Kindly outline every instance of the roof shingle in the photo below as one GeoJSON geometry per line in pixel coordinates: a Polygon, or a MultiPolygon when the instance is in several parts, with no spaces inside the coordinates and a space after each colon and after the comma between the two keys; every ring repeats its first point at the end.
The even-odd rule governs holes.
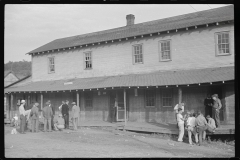
{"type": "Polygon", "coordinates": [[[234,80],[234,67],[232,66],[230,67],[211,68],[201,69],[186,70],[176,71],[154,72],[143,74],[137,74],[125,75],[102,77],[86,78],[82,78],[67,80],[45,81],[32,82],[22,86],[16,87],[13,86],[5,89],[4,92],[16,92],[27,91],[25,92],[34,91],[52,91],[67,90],[90,89],[98,88],[119,87],[124,87],[151,86],[182,85],[214,82],[234,80]],[[65,82],[72,82],[73,84],[68,85],[64,85],[65,82]]]}
{"type": "Polygon", "coordinates": [[[234,20],[234,14],[233,5],[229,5],[229,6],[208,10],[187,14],[182,15],[148,22],[131,25],[103,31],[91,33],[75,36],[58,39],[55,40],[42,46],[27,53],[27,54],[46,51],[51,50],[62,48],[72,47],[91,43],[95,43],[105,41],[124,38],[141,35],[160,32],[176,29],[184,28],[192,26],[207,24],[224,21],[234,20]]]}

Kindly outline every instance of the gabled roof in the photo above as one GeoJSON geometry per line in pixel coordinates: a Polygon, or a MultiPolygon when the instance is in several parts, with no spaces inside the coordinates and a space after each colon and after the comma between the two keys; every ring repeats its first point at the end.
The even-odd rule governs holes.
{"type": "Polygon", "coordinates": [[[4,79],[6,77],[11,73],[18,79],[20,78],[18,77],[17,77],[15,73],[13,71],[7,70],[9,71],[4,71],[4,79]]]}
{"type": "Polygon", "coordinates": [[[30,77],[31,77],[31,75],[27,75],[29,76],[26,76],[13,83],[9,84],[10,85],[3,87],[6,88],[7,88],[16,84],[30,77]]]}
{"type": "Polygon", "coordinates": [[[160,32],[179,29],[194,26],[214,23],[218,22],[229,21],[234,20],[234,5],[229,5],[229,6],[213,9],[198,12],[167,18],[131,25],[103,31],[91,33],[75,36],[65,38],[57,39],[40,47],[29,52],[27,54],[52,50],[65,48],[78,46],[86,44],[101,42],[112,40],[118,40],[124,38],[160,32]]]}
{"type": "Polygon", "coordinates": [[[154,86],[189,85],[194,84],[216,82],[229,81],[234,80],[234,66],[229,67],[211,68],[186,70],[174,71],[154,72],[143,74],[120,75],[118,76],[96,77],[92,78],[83,78],[64,80],[48,81],[44,81],[32,82],[22,86],[16,87],[13,86],[3,90],[6,92],[26,92],[49,91],[74,90],[87,89],[91,89],[115,87],[133,87],[154,86]]]}

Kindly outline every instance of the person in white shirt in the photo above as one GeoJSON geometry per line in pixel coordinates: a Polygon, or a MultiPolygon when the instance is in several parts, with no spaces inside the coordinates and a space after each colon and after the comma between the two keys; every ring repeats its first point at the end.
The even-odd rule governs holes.
{"type": "Polygon", "coordinates": [[[183,141],[184,131],[184,122],[186,115],[183,117],[182,114],[182,110],[180,107],[178,110],[177,119],[179,131],[178,142],[182,142],[183,141]]]}
{"type": "Polygon", "coordinates": [[[25,100],[23,100],[22,99],[21,104],[19,108],[20,122],[20,132],[21,134],[25,134],[25,128],[26,122],[25,111],[24,107],[25,103],[25,100]]]}
{"type": "MultiPolygon", "coordinates": [[[[206,126],[207,126],[207,131],[211,133],[214,133],[216,128],[216,124],[214,119],[209,116],[211,115],[207,115],[206,120],[207,118],[208,122],[206,126]]],[[[206,138],[206,131],[204,131],[203,134],[203,140],[207,139],[206,138]]]]}
{"type": "Polygon", "coordinates": [[[196,131],[195,124],[195,120],[196,120],[194,112],[193,114],[190,114],[189,118],[187,120],[187,128],[188,132],[189,144],[192,145],[193,145],[192,140],[192,134],[193,134],[195,138],[195,142],[198,143],[198,135],[196,131]]]}
{"type": "MultiPolygon", "coordinates": [[[[183,113],[184,111],[184,103],[178,103],[180,104],[176,104],[174,108],[176,120],[177,120],[178,109],[181,108],[183,113]]],[[[178,125],[177,123],[177,127],[178,129],[178,125]]]]}

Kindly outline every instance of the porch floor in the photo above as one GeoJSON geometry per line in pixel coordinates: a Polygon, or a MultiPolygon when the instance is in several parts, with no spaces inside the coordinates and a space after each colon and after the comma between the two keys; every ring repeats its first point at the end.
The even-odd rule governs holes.
{"type": "MultiPolygon", "coordinates": [[[[153,132],[157,133],[176,134],[177,136],[178,132],[178,129],[176,124],[167,124],[151,122],[126,122],[126,126],[124,128],[124,122],[112,122],[114,123],[103,121],[82,121],[79,123],[79,127],[113,127],[117,129],[123,129],[131,131],[136,131],[149,132],[153,133],[153,132]]],[[[215,133],[214,133],[215,135],[222,134],[235,134],[235,125],[221,125],[221,127],[216,129],[215,133]]],[[[70,125],[71,127],[71,122],[70,125]]]]}

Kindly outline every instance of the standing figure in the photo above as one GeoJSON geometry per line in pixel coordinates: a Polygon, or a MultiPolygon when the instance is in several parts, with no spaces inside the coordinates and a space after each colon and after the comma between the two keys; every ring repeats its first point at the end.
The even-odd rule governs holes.
{"type": "Polygon", "coordinates": [[[39,108],[38,107],[39,103],[37,102],[35,102],[31,110],[30,115],[32,123],[32,131],[33,133],[35,129],[37,133],[39,129],[39,108]]]}
{"type": "Polygon", "coordinates": [[[67,100],[66,99],[66,103],[62,105],[62,113],[65,123],[65,129],[69,129],[69,106],[68,105],[69,101],[67,100]]]}
{"type": "Polygon", "coordinates": [[[186,114],[183,118],[182,113],[183,112],[181,108],[178,109],[177,119],[179,131],[178,142],[182,142],[183,141],[184,131],[184,122],[186,114]]]}
{"type": "Polygon", "coordinates": [[[116,97],[115,100],[113,108],[113,121],[116,122],[117,122],[117,112],[118,102],[116,97]]]}
{"type": "Polygon", "coordinates": [[[193,134],[195,138],[195,142],[198,143],[198,135],[196,131],[195,124],[195,120],[196,120],[195,116],[194,112],[192,115],[191,113],[187,120],[187,127],[188,133],[189,143],[190,145],[194,144],[192,142],[192,134],[193,134]]]}
{"type": "Polygon", "coordinates": [[[55,113],[55,109],[53,105],[52,105],[50,100],[48,100],[49,104],[49,106],[52,110],[51,123],[51,127],[53,131],[55,127],[54,126],[54,121],[53,123],[55,113]]]}
{"type": "Polygon", "coordinates": [[[202,114],[201,111],[198,111],[198,116],[195,121],[195,124],[199,133],[199,144],[198,144],[199,146],[202,145],[203,137],[203,133],[206,129],[207,122],[205,118],[202,114]]]}
{"type": "Polygon", "coordinates": [[[49,106],[51,104],[48,102],[46,102],[46,105],[43,109],[44,124],[44,132],[48,131],[47,130],[47,123],[49,127],[49,132],[53,131],[51,129],[51,124],[52,110],[49,106]]]}
{"type": "Polygon", "coordinates": [[[205,110],[205,116],[210,115],[212,116],[212,112],[213,100],[210,94],[207,94],[207,98],[204,100],[205,110]]]}
{"type": "Polygon", "coordinates": [[[212,95],[213,101],[213,117],[216,123],[216,127],[219,128],[220,126],[220,117],[219,116],[220,110],[222,106],[220,99],[219,99],[217,94],[213,94],[215,95],[212,95]]]}
{"type": "Polygon", "coordinates": [[[19,108],[20,120],[20,132],[21,134],[25,134],[25,128],[26,122],[25,111],[24,107],[25,103],[25,100],[21,100],[21,104],[19,108]]]}
{"type": "Polygon", "coordinates": [[[80,111],[79,106],[77,106],[75,102],[72,102],[73,105],[72,110],[73,124],[73,130],[77,130],[77,124],[79,117],[79,113],[80,111]]]}
{"type": "MultiPolygon", "coordinates": [[[[181,108],[183,113],[184,111],[184,103],[178,103],[180,104],[176,104],[174,108],[175,112],[176,122],[177,120],[178,109],[181,108]]],[[[178,126],[178,121],[177,123],[177,128],[178,126]]]]}

